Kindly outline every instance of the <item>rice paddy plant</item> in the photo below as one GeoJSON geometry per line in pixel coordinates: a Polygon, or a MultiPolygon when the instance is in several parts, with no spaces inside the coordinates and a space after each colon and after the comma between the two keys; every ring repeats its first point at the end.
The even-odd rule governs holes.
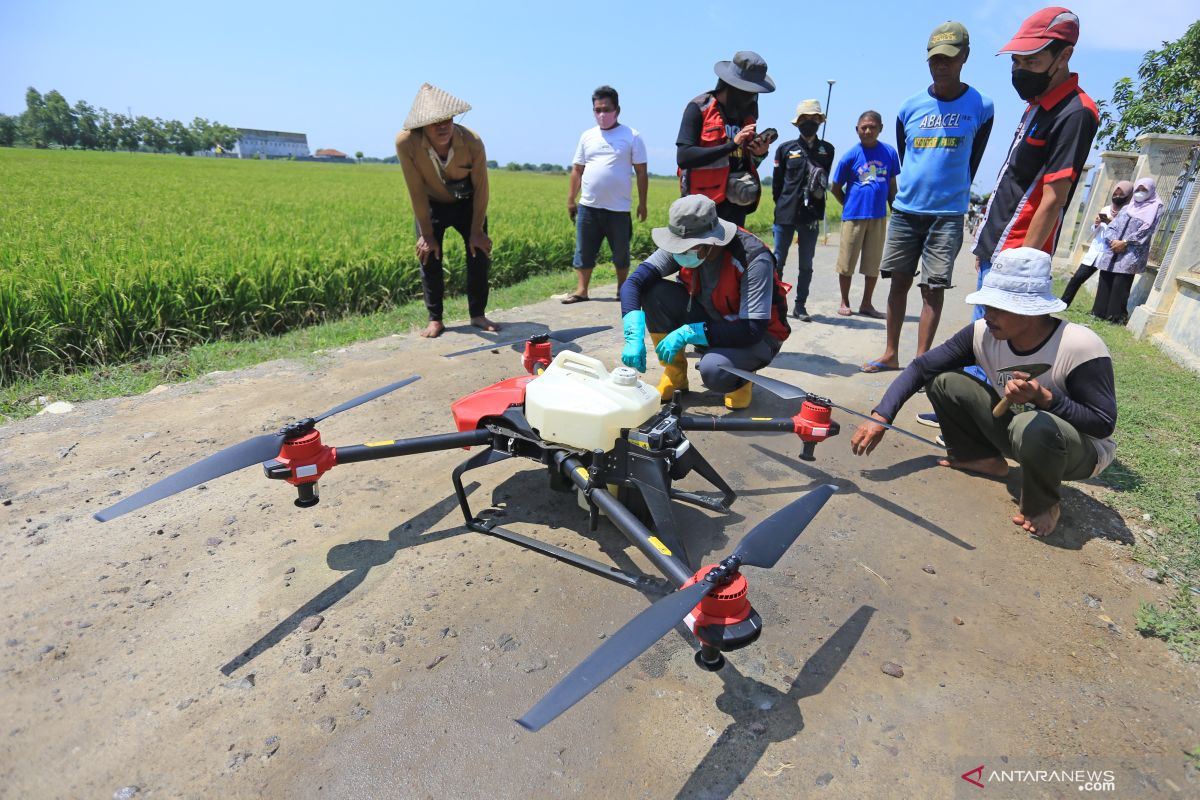
{"type": "MultiPolygon", "coordinates": [[[[421,295],[411,210],[399,168],[393,165],[348,165],[248,161],[137,154],[0,148],[0,383],[36,373],[135,360],[155,352],[223,338],[271,335],[340,316],[376,311],[421,295]]],[[[537,273],[570,269],[575,233],[561,203],[566,177],[492,170],[489,228],[494,243],[491,285],[509,285],[537,273]]],[[[652,180],[648,223],[634,225],[633,250],[639,256],[651,252],[650,227],[665,224],[667,206],[678,195],[674,180],[652,180]]],[[[445,248],[447,292],[465,291],[464,247],[456,233],[448,231],[445,248]]],[[[768,204],[751,218],[751,228],[769,229],[771,211],[768,204]]]]}

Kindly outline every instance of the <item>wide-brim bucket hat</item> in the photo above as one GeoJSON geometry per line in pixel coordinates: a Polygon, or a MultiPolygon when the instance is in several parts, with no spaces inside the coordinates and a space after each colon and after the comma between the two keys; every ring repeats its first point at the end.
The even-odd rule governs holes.
{"type": "Polygon", "coordinates": [[[995,259],[979,290],[966,296],[965,303],[988,306],[1024,316],[1036,316],[1065,310],[1068,306],[1052,292],[1051,257],[1043,251],[1028,246],[1003,251],[995,259]]]}
{"type": "Polygon", "coordinates": [[[700,245],[724,245],[729,243],[737,233],[737,225],[719,218],[716,205],[710,198],[702,195],[688,195],[674,201],[669,208],[668,226],[659,228],[653,228],[651,232],[652,239],[657,246],[671,253],[683,253],[700,245]]]}
{"type": "Polygon", "coordinates": [[[738,89],[754,93],[769,93],[775,91],[775,82],[767,75],[767,65],[764,59],[754,51],[738,51],[731,60],[715,62],[714,69],[715,74],[726,83],[738,89]]]}
{"type": "Polygon", "coordinates": [[[403,124],[403,130],[410,131],[451,119],[472,109],[470,104],[429,83],[424,83],[420,88],[403,124]]]}

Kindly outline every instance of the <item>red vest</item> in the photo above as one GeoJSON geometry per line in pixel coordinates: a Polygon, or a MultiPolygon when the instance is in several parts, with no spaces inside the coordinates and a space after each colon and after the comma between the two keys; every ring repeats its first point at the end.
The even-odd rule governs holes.
{"type": "MultiPolygon", "coordinates": [[[[741,285],[746,266],[734,258],[730,247],[744,235],[758,242],[760,247],[766,247],[749,232],[739,227],[738,236],[723,251],[721,269],[717,283],[710,297],[714,309],[726,319],[738,319],[741,308],[741,285]]],[[[790,336],[790,327],[787,321],[787,305],[786,294],[792,288],[780,280],[777,272],[773,268],[772,273],[774,285],[771,316],[766,333],[782,343],[790,336]]],[[[680,268],[679,278],[693,298],[698,292],[700,284],[694,269],[680,268]]],[[[752,259],[746,257],[747,262],[752,259]]]]}
{"type": "MultiPolygon", "coordinates": [[[[680,181],[681,196],[696,194],[705,195],[718,204],[725,199],[727,182],[730,174],[730,160],[727,154],[703,167],[676,170],[680,181]]],[[[690,101],[700,106],[702,115],[699,145],[703,147],[718,147],[730,141],[726,131],[726,122],[715,99],[711,94],[704,94],[690,101]]],[[[757,177],[757,172],[752,159],[749,159],[751,172],[757,177]]],[[[747,118],[743,124],[749,124],[755,120],[747,118]]]]}

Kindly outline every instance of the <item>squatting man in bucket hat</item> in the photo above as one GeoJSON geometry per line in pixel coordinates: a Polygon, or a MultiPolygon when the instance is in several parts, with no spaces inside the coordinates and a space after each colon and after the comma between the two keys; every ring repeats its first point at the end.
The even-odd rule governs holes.
{"type": "Polygon", "coordinates": [[[667,227],[651,229],[657,250],[636,268],[619,290],[625,341],[621,362],[640,371],[647,371],[645,335],[648,330],[664,372],[658,388],[662,401],[670,400],[676,390],[685,391],[689,388],[685,350],[690,343],[701,353],[699,368],[702,383],[707,388],[725,394],[725,407],[736,410],[750,405],[752,385],[722,369],[727,366],[755,372],[771,362],[790,333],[786,317],[786,287],[777,280],[772,252],[759,238],[718,216],[716,203],[702,195],[688,195],[671,203],[667,227]],[[665,280],[675,274],[678,281],[665,280]]]}
{"type": "MultiPolygon", "coordinates": [[[[1020,509],[1011,521],[1035,536],[1048,536],[1059,522],[1062,480],[1082,480],[1099,474],[1113,459],[1116,445],[1111,439],[1117,416],[1111,355],[1102,340],[1088,328],[1049,316],[1067,307],[1052,291],[1050,255],[1039,249],[1021,246],[998,253],[979,290],[967,296],[964,301],[985,307],[984,317],[966,326],[944,343],[917,358],[895,379],[872,414],[879,421],[891,423],[904,403],[924,385],[939,420],[948,455],[938,464],[991,477],[1005,477],[1010,469],[1006,458],[1015,460],[1021,470],[1020,509]],[[960,370],[975,365],[987,376],[987,384],[960,370]]],[[[855,455],[867,455],[881,442],[886,429],[874,422],[865,422],[855,431],[850,444],[855,455]]]]}
{"type": "Polygon", "coordinates": [[[453,227],[462,237],[466,251],[466,287],[471,324],[488,332],[500,329],[485,316],[489,290],[488,278],[492,243],[487,232],[487,214],[489,191],[485,148],[478,134],[453,121],[455,116],[471,109],[469,104],[426,82],[420,89],[394,143],[414,212],[417,237],[416,250],[421,269],[422,288],[430,322],[420,335],[427,338],[439,337],[445,329],[442,321],[444,286],[442,250],[445,231],[453,227]]]}

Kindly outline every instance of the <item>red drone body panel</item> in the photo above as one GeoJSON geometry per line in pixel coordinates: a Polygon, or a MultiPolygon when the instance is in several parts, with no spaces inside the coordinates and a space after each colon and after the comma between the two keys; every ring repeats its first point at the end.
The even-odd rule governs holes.
{"type": "Polygon", "coordinates": [[[524,405],[526,385],[535,378],[532,374],[508,379],[470,394],[452,403],[451,410],[458,430],[463,432],[478,429],[481,420],[487,417],[502,415],[509,407],[524,405]]]}

